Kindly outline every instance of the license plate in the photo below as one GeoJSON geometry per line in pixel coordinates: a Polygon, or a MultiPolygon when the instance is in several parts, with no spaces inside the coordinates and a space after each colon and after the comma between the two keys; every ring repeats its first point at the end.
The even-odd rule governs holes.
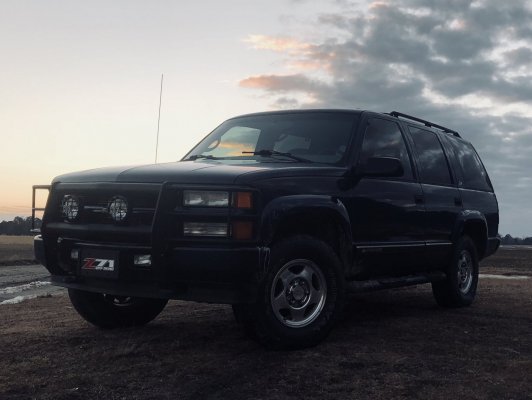
{"type": "Polygon", "coordinates": [[[119,258],[119,251],[90,249],[85,249],[81,251],[80,264],[80,273],[82,276],[86,276],[108,278],[114,278],[118,276],[119,258]]]}

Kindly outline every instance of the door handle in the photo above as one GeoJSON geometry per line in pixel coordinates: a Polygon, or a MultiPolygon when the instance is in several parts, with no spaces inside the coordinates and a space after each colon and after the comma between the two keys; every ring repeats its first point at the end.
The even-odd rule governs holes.
{"type": "Polygon", "coordinates": [[[414,195],[414,199],[416,204],[423,204],[424,202],[424,196],[422,195],[414,195]]]}
{"type": "Polygon", "coordinates": [[[455,206],[462,206],[463,204],[462,199],[460,197],[456,197],[455,196],[454,201],[455,206]]]}

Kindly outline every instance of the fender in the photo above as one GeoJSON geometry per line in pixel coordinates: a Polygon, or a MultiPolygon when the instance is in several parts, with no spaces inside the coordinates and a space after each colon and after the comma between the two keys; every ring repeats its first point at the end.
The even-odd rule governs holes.
{"type": "MultiPolygon", "coordinates": [[[[451,237],[452,242],[456,243],[459,238],[464,232],[465,226],[468,222],[474,222],[483,226],[483,235],[481,239],[483,240],[484,249],[486,249],[487,244],[488,240],[487,231],[487,222],[485,216],[480,212],[476,210],[462,210],[457,217],[453,230],[451,237]]],[[[483,254],[479,254],[480,258],[482,258],[483,254]]]]}
{"type": "Polygon", "coordinates": [[[263,243],[270,243],[272,240],[279,225],[285,218],[302,213],[325,213],[341,226],[347,236],[349,243],[352,243],[351,225],[348,213],[343,203],[337,198],[333,196],[321,195],[290,195],[277,198],[268,203],[264,209],[262,215],[260,230],[260,237],[263,243]]]}

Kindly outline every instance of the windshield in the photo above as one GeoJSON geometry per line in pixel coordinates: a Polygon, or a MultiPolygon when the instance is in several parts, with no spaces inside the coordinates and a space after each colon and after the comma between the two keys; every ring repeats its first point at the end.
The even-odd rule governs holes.
{"type": "Polygon", "coordinates": [[[313,162],[331,164],[341,164],[344,159],[354,125],[358,117],[357,114],[345,112],[309,112],[307,113],[267,114],[236,118],[224,122],[194,148],[184,159],[255,159],[263,161],[306,162],[313,162]]]}

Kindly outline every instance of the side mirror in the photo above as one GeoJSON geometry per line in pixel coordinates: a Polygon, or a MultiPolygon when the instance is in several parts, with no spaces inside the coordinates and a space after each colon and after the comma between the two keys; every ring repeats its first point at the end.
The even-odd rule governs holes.
{"type": "Polygon", "coordinates": [[[402,163],[399,159],[390,157],[370,157],[367,161],[360,169],[360,173],[362,176],[385,177],[400,177],[404,175],[404,169],[402,163]]]}

